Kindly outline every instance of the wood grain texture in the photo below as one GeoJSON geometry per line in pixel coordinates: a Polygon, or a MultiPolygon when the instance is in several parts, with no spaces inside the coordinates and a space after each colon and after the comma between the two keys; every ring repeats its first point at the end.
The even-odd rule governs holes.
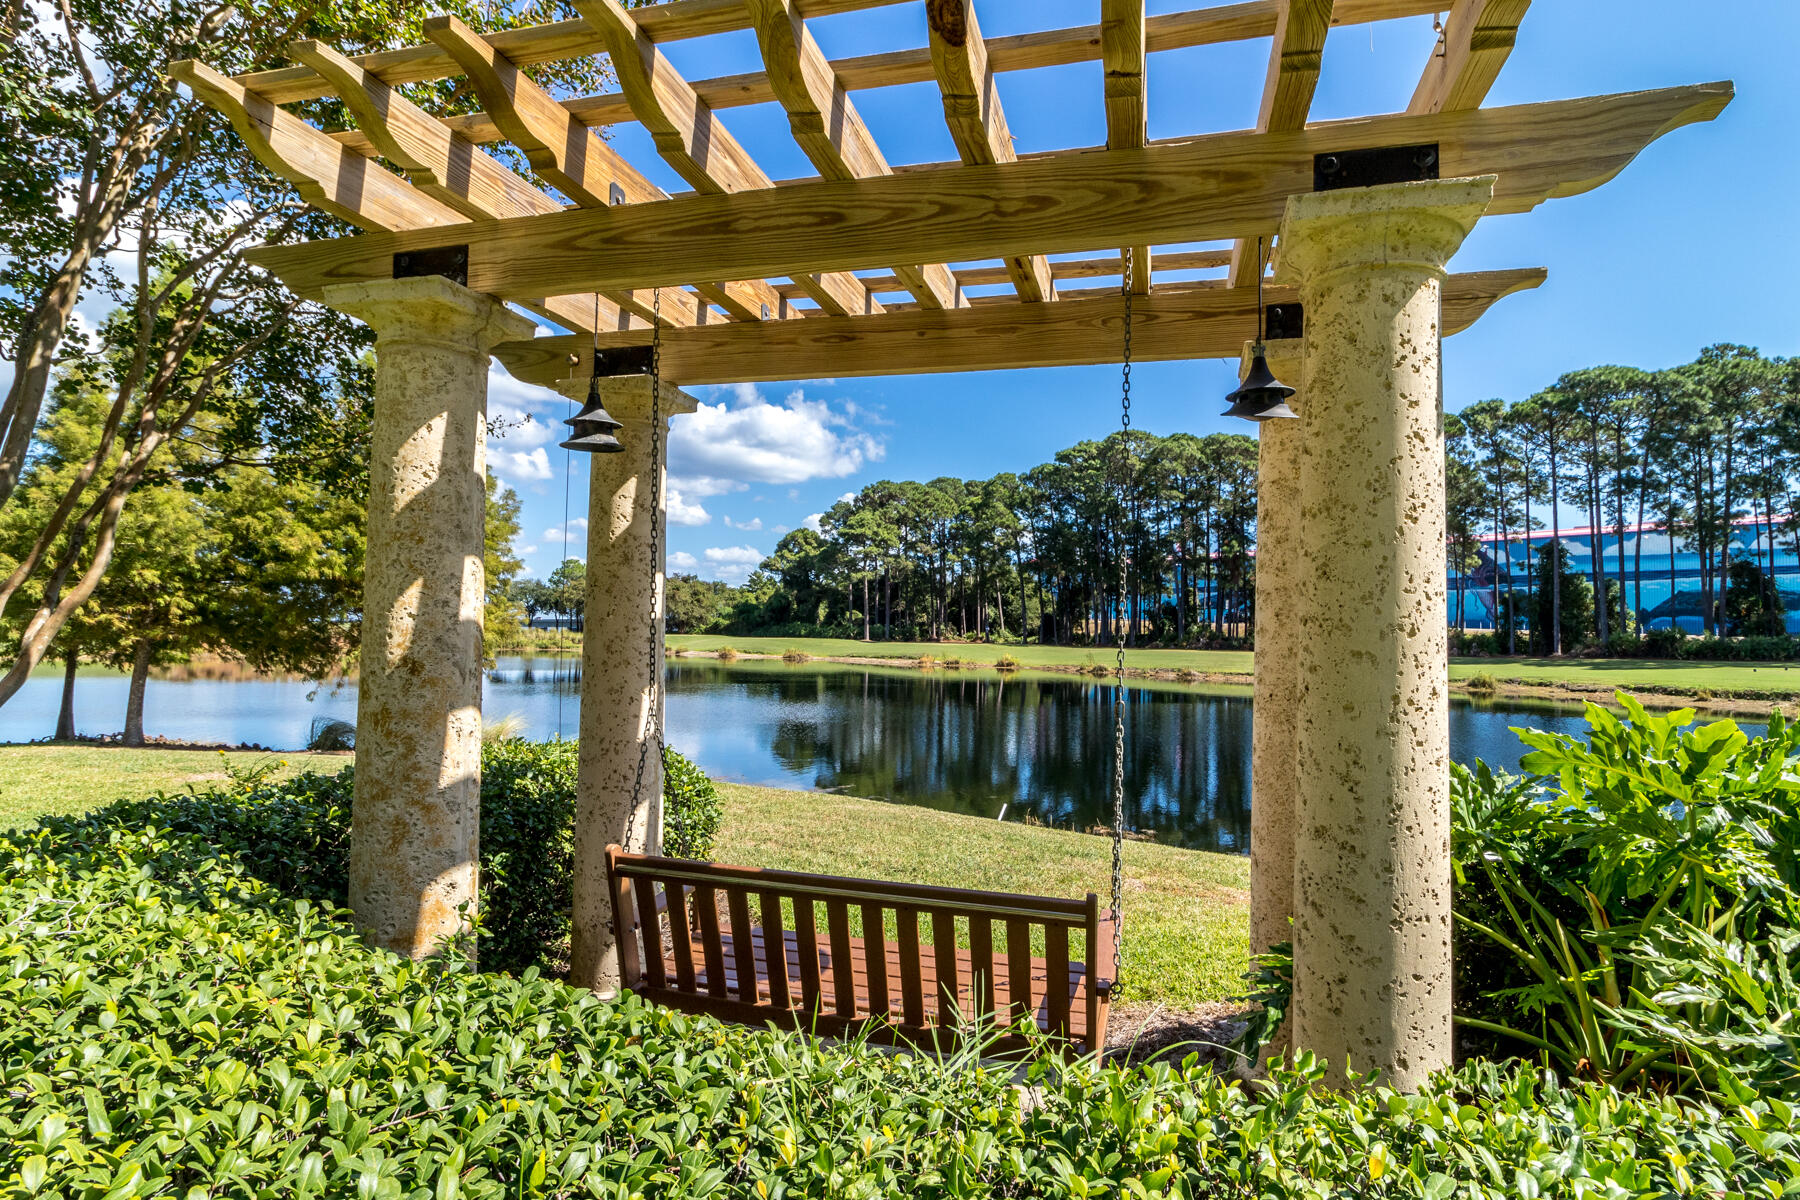
{"type": "MultiPolygon", "coordinates": [[[[794,0],[746,0],[773,91],[786,112],[796,142],[825,179],[862,179],[890,175],[891,167],[800,16],[794,0]]],[[[917,302],[926,307],[953,308],[960,302],[960,292],[946,265],[939,263],[896,267],[894,271],[917,302]]]]}
{"type": "Polygon", "coordinates": [[[363,228],[392,231],[460,225],[467,219],[462,212],[420,191],[371,160],[351,152],[294,115],[203,62],[190,60],[172,63],[167,74],[228,119],[254,156],[267,168],[294,184],[303,201],[363,228]]]}
{"type": "MultiPolygon", "coordinates": [[[[1104,97],[1109,149],[1137,149],[1147,144],[1146,64],[1146,23],[1143,0],[1102,0],[1101,40],[1104,75],[1104,97]]],[[[1144,295],[1150,293],[1154,270],[1152,248],[1145,244],[1130,249],[1131,270],[1129,284],[1134,293],[1144,295]]]]}
{"type": "Polygon", "coordinates": [[[1443,37],[1425,68],[1406,111],[1414,114],[1477,108],[1483,102],[1514,47],[1518,29],[1529,8],[1530,0],[1457,0],[1445,20],[1443,37]]]}
{"type": "MultiPolygon", "coordinates": [[[[1301,129],[1306,125],[1322,65],[1323,48],[1332,23],[1333,0],[1278,0],[1278,10],[1256,128],[1260,132],[1283,132],[1301,129]]],[[[1238,239],[1233,246],[1233,258],[1227,278],[1230,286],[1255,286],[1259,260],[1250,239],[1238,239]]]]}
{"type": "MultiPolygon", "coordinates": [[[[703,197],[770,189],[774,184],[657,47],[650,35],[617,0],[572,0],[577,11],[601,35],[633,113],[650,133],[661,157],[703,197]]],[[[801,271],[793,277],[824,310],[835,315],[870,315],[881,311],[880,304],[854,276],[846,273],[801,271]]]]}
{"type": "MultiPolygon", "coordinates": [[[[828,318],[750,326],[725,325],[666,333],[662,342],[666,375],[688,385],[1114,363],[1120,354],[1123,301],[1115,289],[1105,295],[1038,306],[1013,302],[944,312],[915,309],[867,319],[828,318]]],[[[1256,328],[1255,294],[1244,290],[1163,285],[1134,303],[1134,358],[1145,362],[1212,357],[1236,359],[1256,328]]],[[[1501,297],[1541,285],[1546,272],[1534,269],[1452,275],[1443,289],[1444,334],[1466,329],[1501,297]]],[[[494,353],[516,378],[546,386],[568,374],[567,356],[586,344],[572,336],[503,344],[494,353]]],[[[601,335],[602,347],[644,345],[648,333],[601,335]]],[[[1278,303],[1296,298],[1289,288],[1269,288],[1268,301],[1278,303]]]]}
{"type": "MultiPolygon", "coordinates": [[[[1017,156],[972,0],[926,0],[930,58],[939,86],[946,124],[963,162],[972,165],[1014,163],[1017,156]]],[[[1008,256],[1007,264],[1011,281],[1022,300],[1035,302],[1055,299],[1054,282],[1043,254],[1008,256]]]]}
{"type": "Polygon", "coordinates": [[[1715,117],[1733,97],[1728,82],[1594,98],[1421,116],[1399,115],[1320,124],[1290,134],[1218,134],[1134,151],[1095,151],[989,166],[954,166],[863,181],[822,181],[736,195],[684,197],[657,205],[571,211],[511,221],[474,223],[452,235],[431,231],[372,234],[255,251],[252,257],[309,297],[333,282],[387,277],[394,251],[469,241],[470,287],[506,298],[614,287],[674,286],[693,279],[761,278],[798,272],[873,269],[901,260],[955,261],[1101,249],[1109,246],[1251,237],[1275,231],[1289,195],[1310,191],[1314,154],[1383,145],[1437,142],[1445,179],[1497,173],[1491,215],[1528,211],[1546,199],[1583,193],[1613,177],[1652,141],[1671,129],[1715,117]]]}

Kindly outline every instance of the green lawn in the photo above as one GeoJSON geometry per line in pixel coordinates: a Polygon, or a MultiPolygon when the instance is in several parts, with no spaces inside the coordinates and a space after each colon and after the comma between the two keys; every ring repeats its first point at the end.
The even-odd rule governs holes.
{"type": "MultiPolygon", "coordinates": [[[[792,648],[817,658],[888,658],[912,661],[929,654],[940,662],[954,657],[967,664],[990,665],[1003,655],[1009,655],[1025,667],[1080,667],[1111,664],[1115,661],[1112,649],[1029,645],[995,645],[978,643],[866,642],[854,639],[741,637],[725,635],[672,635],[666,640],[671,649],[712,652],[726,646],[746,654],[779,655],[792,648]]],[[[1249,651],[1212,651],[1157,649],[1127,650],[1127,666],[1134,669],[1250,675],[1252,656],[1249,651]]]]}
{"type": "Polygon", "coordinates": [[[1552,659],[1546,658],[1486,659],[1456,659],[1451,666],[1451,679],[1462,679],[1477,674],[1490,674],[1499,682],[1570,685],[1583,688],[1640,688],[1671,692],[1766,695],[1770,697],[1800,697],[1800,663],[1717,663],[1640,659],[1552,659]]]}
{"type": "Polygon", "coordinates": [[[0,746],[0,829],[45,815],[80,811],[120,798],[141,797],[160,790],[177,790],[187,783],[201,785],[226,780],[225,763],[243,771],[272,761],[281,775],[295,774],[308,768],[333,773],[348,763],[348,755],[288,753],[145,749],[127,749],[86,744],[0,746]]]}
{"type": "MultiPolygon", "coordinates": [[[[1453,681],[1486,674],[1503,683],[1558,684],[1583,689],[1641,689],[1652,692],[1800,698],[1800,663],[1715,663],[1637,659],[1458,658],[1449,668],[1453,681]]],[[[775,655],[794,649],[816,658],[887,658],[910,661],[928,653],[941,662],[953,656],[968,664],[988,665],[1008,654],[1025,667],[1085,667],[1112,663],[1112,651],[1101,648],[863,641],[853,639],[740,637],[716,635],[677,635],[667,638],[671,649],[712,652],[728,646],[744,654],[775,655]]],[[[1141,649],[1127,651],[1127,667],[1140,670],[1193,671],[1205,674],[1251,676],[1254,656],[1248,651],[1141,649]]]]}
{"type": "MultiPolygon", "coordinates": [[[[1109,895],[1110,846],[1103,837],[950,814],[916,807],[846,797],[721,784],[726,813],[716,852],[721,860],[759,866],[1046,895],[1109,895]]],[[[1248,947],[1248,859],[1131,842],[1126,848],[1124,1000],[1152,1000],[1181,1008],[1237,993],[1248,947]]],[[[220,753],[199,751],[127,750],[108,746],[0,746],[0,829],[27,822],[41,815],[79,811],[115,799],[226,779],[220,753]]],[[[310,768],[333,773],[347,764],[346,756],[238,752],[224,758],[239,769],[274,760],[285,774],[310,768]]]]}

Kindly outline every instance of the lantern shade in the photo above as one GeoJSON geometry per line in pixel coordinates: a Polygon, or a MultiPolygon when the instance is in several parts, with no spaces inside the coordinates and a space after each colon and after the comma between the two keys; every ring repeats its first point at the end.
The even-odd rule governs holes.
{"type": "Polygon", "coordinates": [[[623,446],[614,435],[623,425],[604,408],[600,395],[598,377],[591,379],[587,399],[581,410],[571,417],[564,419],[564,423],[572,427],[573,435],[559,446],[568,450],[595,453],[612,453],[622,451],[623,446]]]}
{"type": "Polygon", "coordinates": [[[1249,372],[1242,385],[1226,397],[1232,405],[1223,415],[1258,421],[1273,419],[1291,419],[1299,416],[1285,403],[1297,390],[1276,379],[1269,367],[1262,347],[1257,345],[1249,372]]]}

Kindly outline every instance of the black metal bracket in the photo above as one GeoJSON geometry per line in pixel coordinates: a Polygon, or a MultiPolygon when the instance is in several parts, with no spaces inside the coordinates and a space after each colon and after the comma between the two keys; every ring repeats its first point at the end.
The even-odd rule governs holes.
{"type": "Polygon", "coordinates": [[[1285,340],[1302,338],[1304,333],[1304,320],[1303,305],[1297,302],[1268,305],[1264,312],[1266,340],[1285,340]]]}
{"type": "Polygon", "coordinates": [[[606,378],[637,375],[647,375],[651,373],[654,352],[651,346],[626,347],[598,349],[593,350],[593,374],[597,377],[606,378]]]}
{"type": "Polygon", "coordinates": [[[1439,148],[1436,143],[1373,148],[1317,154],[1314,163],[1314,191],[1318,192],[1439,179],[1439,148]]]}
{"type": "Polygon", "coordinates": [[[437,276],[445,277],[462,286],[467,286],[468,246],[464,244],[398,252],[393,255],[393,278],[398,279],[437,276]]]}

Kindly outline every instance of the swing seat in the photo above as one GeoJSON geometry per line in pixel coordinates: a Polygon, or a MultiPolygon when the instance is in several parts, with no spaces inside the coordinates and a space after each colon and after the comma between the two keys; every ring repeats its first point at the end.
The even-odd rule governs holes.
{"type": "MultiPolygon", "coordinates": [[[[674,1008],[758,1026],[770,1023],[825,1034],[865,1029],[876,1041],[950,1047],[960,1024],[976,1019],[1012,1026],[1029,1013],[1040,1030],[1086,1054],[1104,1046],[1112,982],[1093,978],[1087,965],[1071,959],[1071,931],[1083,934],[1082,950],[1090,962],[1103,957],[1112,943],[1112,924],[1093,893],[1080,901],[741,867],[626,853],[615,844],[606,854],[622,982],[644,998],[674,1008]],[[863,937],[851,936],[850,910],[860,912],[863,937]],[[920,918],[929,919],[930,945],[921,943],[920,918]],[[1046,946],[1043,958],[1030,954],[1034,935],[1046,946]],[[890,941],[888,921],[898,928],[890,941]]],[[[998,1052],[1025,1049],[1028,1039],[1008,1033],[994,1047],[998,1052]]]]}

